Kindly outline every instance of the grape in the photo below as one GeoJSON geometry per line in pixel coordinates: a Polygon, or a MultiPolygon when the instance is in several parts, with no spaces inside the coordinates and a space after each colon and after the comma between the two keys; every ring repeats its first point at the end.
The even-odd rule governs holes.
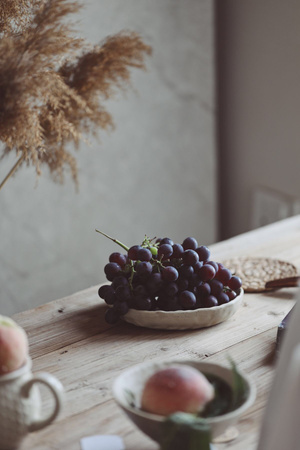
{"type": "Polygon", "coordinates": [[[116,289],[120,286],[124,286],[128,285],[128,281],[127,278],[121,275],[120,276],[116,276],[113,280],[111,286],[115,289],[116,289]]]}
{"type": "Polygon", "coordinates": [[[135,300],[135,303],[136,309],[141,310],[148,310],[148,311],[152,309],[152,302],[150,298],[141,297],[137,297],[135,300]]]}
{"type": "Polygon", "coordinates": [[[129,285],[122,285],[118,286],[115,292],[116,297],[118,300],[126,302],[127,301],[131,298],[131,293],[129,285]]]}
{"type": "Polygon", "coordinates": [[[203,298],[211,294],[211,288],[209,284],[205,282],[197,286],[196,291],[200,298],[203,298]]]}
{"type": "Polygon", "coordinates": [[[216,306],[218,306],[218,301],[216,297],[212,295],[210,295],[204,298],[202,303],[204,307],[208,308],[216,306]]]}
{"type": "Polygon", "coordinates": [[[189,285],[188,285],[191,291],[195,290],[193,289],[195,288],[201,283],[203,282],[200,280],[198,275],[194,273],[189,279],[188,282],[189,280],[189,285]]]}
{"type": "Polygon", "coordinates": [[[181,258],[184,251],[183,247],[181,247],[183,246],[179,244],[175,244],[172,246],[173,250],[172,258],[176,258],[177,259],[181,258]]]}
{"type": "Polygon", "coordinates": [[[187,290],[189,286],[189,280],[186,278],[184,278],[180,277],[177,281],[177,283],[179,291],[187,290]]]}
{"type": "Polygon", "coordinates": [[[218,262],[217,265],[218,263],[218,270],[223,269],[226,267],[221,263],[218,262]]]}
{"type": "Polygon", "coordinates": [[[159,246],[158,251],[158,257],[163,260],[168,259],[173,253],[173,249],[171,245],[169,244],[163,244],[159,246]]]}
{"type": "Polygon", "coordinates": [[[157,293],[161,288],[163,284],[161,273],[152,273],[148,279],[146,283],[146,286],[148,291],[153,294],[157,293]]]}
{"type": "Polygon", "coordinates": [[[174,242],[170,239],[166,237],[162,239],[161,238],[160,245],[160,246],[164,244],[169,244],[167,245],[173,246],[174,244],[174,242]]]}
{"type": "Polygon", "coordinates": [[[214,279],[209,282],[211,289],[211,293],[212,295],[217,296],[222,292],[224,287],[222,283],[218,280],[214,279]]]}
{"type": "Polygon", "coordinates": [[[180,277],[189,279],[194,273],[194,268],[192,266],[188,266],[182,265],[184,266],[179,267],[178,272],[180,276],[180,277]]]}
{"type": "Polygon", "coordinates": [[[147,293],[145,286],[141,284],[136,284],[133,289],[133,293],[135,296],[142,297],[146,297],[147,293]]]}
{"type": "Polygon", "coordinates": [[[105,314],[105,319],[108,324],[113,324],[117,323],[119,319],[119,315],[117,311],[112,308],[108,308],[105,314]]]}
{"type": "Polygon", "coordinates": [[[163,296],[159,298],[157,303],[160,308],[161,309],[165,311],[175,311],[179,309],[180,309],[180,305],[179,305],[177,295],[169,297],[170,296],[163,296]]]}
{"type": "Polygon", "coordinates": [[[121,270],[121,268],[119,264],[112,262],[105,265],[107,266],[104,267],[104,271],[106,275],[106,278],[110,281],[112,281],[116,276],[120,274],[121,270]]]}
{"type": "Polygon", "coordinates": [[[188,237],[183,241],[182,246],[184,249],[185,250],[189,249],[196,250],[197,246],[198,248],[198,243],[195,238],[191,237],[188,237]]]}
{"type": "Polygon", "coordinates": [[[108,288],[102,293],[104,301],[109,305],[113,305],[116,300],[116,297],[115,292],[111,285],[106,287],[108,288]]]}
{"type": "Polygon", "coordinates": [[[202,303],[202,299],[198,296],[196,294],[196,302],[194,310],[195,309],[199,309],[203,307],[202,303]]]}
{"type": "Polygon", "coordinates": [[[197,248],[196,247],[196,252],[197,252],[199,256],[199,260],[202,261],[207,261],[209,259],[210,255],[210,250],[205,246],[201,246],[197,248]]]}
{"type": "Polygon", "coordinates": [[[198,270],[198,274],[201,280],[205,282],[213,279],[215,275],[215,270],[213,266],[211,265],[205,264],[198,270]]]}
{"type": "Polygon", "coordinates": [[[149,262],[151,260],[152,256],[152,254],[150,250],[146,248],[141,247],[137,252],[137,254],[138,260],[142,261],[146,261],[149,262]]]}
{"type": "Polygon", "coordinates": [[[177,296],[176,296],[169,298],[167,301],[167,306],[170,312],[171,311],[175,311],[180,310],[182,309],[180,305],[179,304],[177,296]]]}
{"type": "Polygon", "coordinates": [[[119,301],[115,303],[113,308],[119,316],[120,315],[124,315],[128,312],[129,308],[128,304],[124,301],[119,301]]]}
{"type": "Polygon", "coordinates": [[[168,296],[172,297],[177,294],[179,289],[178,288],[177,284],[174,282],[170,282],[172,283],[167,283],[164,289],[164,291],[168,296]]]}
{"type": "Polygon", "coordinates": [[[136,267],[136,271],[138,275],[150,275],[152,272],[152,266],[150,262],[145,261],[141,261],[137,263],[136,267]]]}
{"type": "Polygon", "coordinates": [[[242,286],[242,282],[240,278],[236,276],[232,276],[227,285],[228,285],[228,287],[234,291],[238,291],[241,287],[242,286]]]}
{"type": "Polygon", "coordinates": [[[213,261],[205,261],[205,264],[209,264],[213,266],[214,267],[216,272],[219,270],[219,267],[217,262],[213,261]]]}
{"type": "Polygon", "coordinates": [[[142,282],[141,278],[135,271],[133,274],[132,281],[132,285],[134,285],[138,284],[142,282]]]}
{"type": "Polygon", "coordinates": [[[234,297],[235,299],[237,295],[235,291],[231,290],[230,291],[226,291],[226,292],[228,296],[230,301],[234,299],[234,297]]]}
{"type": "Polygon", "coordinates": [[[198,261],[193,267],[194,269],[194,271],[197,275],[199,271],[199,269],[203,266],[203,262],[202,261],[198,261]]]}
{"type": "Polygon", "coordinates": [[[179,275],[177,269],[171,266],[166,266],[168,267],[163,268],[161,272],[163,280],[172,282],[177,280],[179,275]]]}
{"type": "Polygon", "coordinates": [[[138,253],[139,251],[142,247],[139,245],[135,245],[131,247],[130,247],[128,251],[128,255],[129,259],[133,260],[134,261],[138,260],[138,253]]]}
{"type": "Polygon", "coordinates": [[[156,257],[158,252],[158,251],[157,247],[153,246],[152,245],[149,249],[153,257],[156,257]]]}
{"type": "Polygon", "coordinates": [[[216,274],[215,278],[220,281],[225,285],[228,285],[229,280],[231,279],[232,275],[229,269],[222,267],[223,268],[219,268],[218,272],[216,274]]]}
{"type": "Polygon", "coordinates": [[[217,297],[218,303],[219,305],[228,303],[229,301],[229,297],[226,292],[221,292],[217,297]]]}
{"type": "Polygon", "coordinates": [[[113,293],[114,291],[114,289],[110,286],[112,285],[103,285],[99,287],[98,292],[99,297],[103,299],[105,298],[105,293],[107,293],[112,290],[113,293]]]}
{"type": "Polygon", "coordinates": [[[182,256],[183,264],[189,266],[193,266],[199,261],[199,257],[197,253],[194,250],[188,249],[189,250],[185,250],[182,256]]]}
{"type": "Polygon", "coordinates": [[[114,262],[120,265],[120,266],[122,269],[125,265],[127,261],[127,256],[122,254],[118,252],[113,252],[109,257],[109,262],[114,262]]]}
{"type": "Polygon", "coordinates": [[[179,303],[182,307],[184,309],[189,310],[187,309],[192,309],[195,307],[196,303],[196,298],[195,294],[187,290],[183,291],[182,291],[179,296],[179,303]]]}

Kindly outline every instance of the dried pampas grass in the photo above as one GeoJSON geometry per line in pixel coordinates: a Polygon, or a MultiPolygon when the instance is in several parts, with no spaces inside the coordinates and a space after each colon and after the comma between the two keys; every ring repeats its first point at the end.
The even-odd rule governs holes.
{"type": "Polygon", "coordinates": [[[54,179],[60,182],[64,182],[64,169],[68,166],[75,182],[77,182],[77,169],[76,160],[72,154],[65,147],[70,141],[77,146],[83,135],[91,133],[96,134],[99,129],[108,129],[113,127],[113,119],[102,103],[111,97],[117,89],[123,89],[129,86],[131,68],[145,68],[145,56],[151,54],[151,48],[145,44],[139,35],[133,32],[124,32],[108,37],[99,45],[92,47],[83,40],[74,37],[74,31],[66,19],[68,15],[77,12],[81,6],[75,1],[59,0],[7,0],[0,5],[0,139],[4,144],[3,157],[12,151],[16,152],[19,159],[8,175],[0,185],[0,189],[21,164],[34,164],[38,175],[41,171],[41,164],[47,164],[54,179]]]}

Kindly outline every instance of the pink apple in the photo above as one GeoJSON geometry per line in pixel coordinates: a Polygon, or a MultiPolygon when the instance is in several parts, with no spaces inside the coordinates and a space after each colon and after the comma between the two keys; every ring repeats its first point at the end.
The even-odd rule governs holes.
{"type": "Polygon", "coordinates": [[[7,317],[0,315],[0,375],[2,375],[13,371],[21,367],[24,363],[28,355],[28,341],[27,336],[23,328],[17,325],[17,323],[11,319],[7,317]]]}
{"type": "Polygon", "coordinates": [[[142,395],[141,404],[141,408],[146,411],[155,414],[166,416],[173,413],[178,412],[197,413],[201,411],[207,403],[213,399],[214,395],[214,388],[203,374],[191,366],[183,365],[176,365],[158,371],[151,376],[146,383],[142,395]]]}

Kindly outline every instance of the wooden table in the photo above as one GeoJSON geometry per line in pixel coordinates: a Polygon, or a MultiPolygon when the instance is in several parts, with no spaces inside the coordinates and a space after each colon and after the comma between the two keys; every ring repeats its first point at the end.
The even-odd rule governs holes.
{"type": "MultiPolygon", "coordinates": [[[[295,303],[295,288],[288,288],[266,293],[244,295],[244,304],[233,317],[226,322],[207,329],[188,331],[158,331],[139,328],[123,322],[113,326],[106,324],[104,319],[105,305],[97,296],[98,285],[67,297],[15,315],[14,318],[28,333],[34,371],[47,371],[58,377],[66,390],[64,410],[52,425],[44,430],[31,434],[23,443],[21,450],[69,450],[79,450],[81,437],[98,434],[116,434],[122,437],[128,450],[151,450],[158,449],[157,445],[135,428],[114,402],[111,391],[112,381],[125,369],[144,360],[161,360],[179,358],[203,360],[227,364],[228,354],[238,363],[239,367],[251,376],[257,387],[257,398],[254,405],[241,419],[238,424],[239,436],[231,442],[218,444],[218,450],[227,450],[255,449],[262,417],[274,370],[276,333],[278,324],[295,303]]],[[[273,257],[293,262],[300,271],[300,215],[210,246],[213,260],[219,261],[235,256],[273,257]]]]}

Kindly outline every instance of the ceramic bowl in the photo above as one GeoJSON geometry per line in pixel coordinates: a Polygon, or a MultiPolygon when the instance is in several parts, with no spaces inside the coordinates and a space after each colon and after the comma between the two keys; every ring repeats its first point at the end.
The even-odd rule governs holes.
{"type": "Polygon", "coordinates": [[[148,328],[170,330],[176,330],[195,329],[209,327],[225,321],[235,314],[242,302],[244,291],[240,288],[240,294],[233,300],[223,305],[207,308],[201,308],[193,310],[167,311],[158,310],[154,311],[143,311],[134,309],[130,309],[127,314],[122,317],[125,321],[135,325],[148,328]]]}
{"type": "MultiPolygon", "coordinates": [[[[164,417],[146,412],[140,409],[140,405],[141,397],[146,380],[155,372],[171,365],[185,364],[193,367],[205,374],[217,375],[231,386],[233,385],[233,374],[231,369],[217,364],[187,360],[159,362],[147,362],[132,367],[123,372],[115,381],[113,385],[113,393],[115,400],[135,425],[144,433],[156,442],[160,442],[163,435],[163,425],[164,417]],[[135,406],[132,405],[133,398],[135,406]]],[[[227,428],[235,424],[243,413],[253,404],[256,396],[256,389],[249,377],[239,371],[245,381],[248,388],[248,394],[243,404],[235,410],[225,414],[211,418],[207,418],[207,423],[211,426],[212,438],[219,436],[225,432],[227,428]]]]}

